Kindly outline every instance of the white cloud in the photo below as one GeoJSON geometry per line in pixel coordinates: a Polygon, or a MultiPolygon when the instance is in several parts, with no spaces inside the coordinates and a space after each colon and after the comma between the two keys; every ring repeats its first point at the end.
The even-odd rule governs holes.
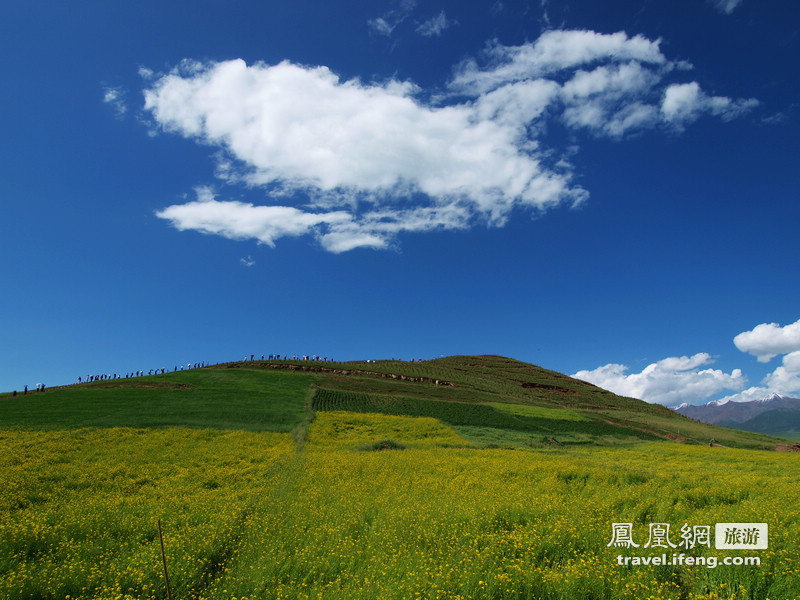
{"type": "Polygon", "coordinates": [[[627,374],[628,367],[620,364],[609,364],[590,371],[586,370],[575,373],[572,377],[587,381],[618,394],[668,406],[677,406],[682,403],[696,404],[726,390],[741,390],[747,380],[739,369],[734,369],[730,374],[717,369],[699,369],[713,362],[707,353],[699,353],[689,357],[670,357],[649,365],[639,373],[627,374]]]}
{"type": "Polygon", "coordinates": [[[559,91],[559,86],[554,82],[546,80],[533,80],[504,86],[488,92],[477,98],[472,107],[476,117],[481,121],[496,122],[519,131],[519,135],[524,135],[525,128],[538,122],[548,108],[557,98],[559,91]]]}
{"type": "Polygon", "coordinates": [[[776,323],[764,323],[757,325],[754,329],[738,334],[734,339],[734,343],[740,351],[749,353],[757,357],[759,362],[768,362],[777,355],[791,353],[800,350],[800,320],[794,323],[783,327],[776,323]]]}
{"type": "MultiPolygon", "coordinates": [[[[539,178],[550,178],[535,156],[525,155],[517,146],[516,132],[493,121],[474,121],[474,111],[464,106],[429,108],[414,100],[412,85],[395,81],[369,85],[354,81],[342,82],[325,67],[310,69],[291,64],[246,66],[241,60],[212,64],[188,78],[175,72],[161,79],[156,87],[146,91],[146,107],[165,129],[223,148],[248,167],[247,180],[257,184],[279,182],[291,188],[314,188],[327,193],[338,188],[353,188],[380,196],[409,185],[432,197],[460,196],[490,209],[498,194],[514,196],[531,205],[543,206],[559,202],[557,196],[542,196],[532,191],[539,178]]],[[[565,181],[555,193],[567,193],[565,181]]]]}
{"type": "Polygon", "coordinates": [[[368,21],[368,25],[371,31],[374,33],[387,36],[391,36],[393,31],[396,26],[396,22],[391,24],[381,17],[377,17],[368,21]]]}
{"type": "Polygon", "coordinates": [[[424,232],[439,229],[462,229],[468,226],[471,212],[465,207],[454,204],[437,207],[419,207],[403,210],[375,208],[357,216],[346,211],[306,212],[290,206],[261,206],[235,201],[217,201],[209,188],[201,187],[196,190],[197,200],[183,204],[170,206],[156,213],[157,217],[167,220],[179,231],[192,230],[236,240],[252,240],[274,247],[276,239],[287,236],[313,235],[325,249],[334,253],[340,253],[359,247],[386,248],[393,237],[400,232],[424,232]]]}
{"type": "Polygon", "coordinates": [[[743,390],[739,393],[723,397],[717,400],[718,403],[735,402],[747,402],[764,399],[770,396],[773,392],[768,387],[754,386],[743,390]]]}
{"type": "Polygon", "coordinates": [[[709,96],[703,92],[697,82],[682,84],[675,84],[668,87],[665,92],[661,106],[661,113],[666,121],[680,127],[697,119],[702,113],[707,112],[724,120],[731,120],[753,109],[759,102],[754,99],[734,99],[718,96],[709,96]]]}
{"type": "Polygon", "coordinates": [[[585,369],[572,376],[584,380],[619,394],[669,406],[676,406],[682,403],[699,404],[727,390],[737,392],[722,398],[718,401],[746,402],[766,398],[774,394],[796,397],[800,391],[800,320],[784,327],[776,323],[762,323],[751,330],[741,333],[733,339],[738,349],[756,356],[760,362],[767,362],[778,355],[784,355],[781,363],[757,385],[744,389],[747,379],[738,368],[728,373],[714,369],[700,369],[713,361],[707,353],[700,353],[690,357],[668,358],[648,366],[642,372],[629,374],[627,366],[616,364],[609,364],[590,371],[585,369]]]}
{"type": "Polygon", "coordinates": [[[452,21],[448,20],[444,11],[441,11],[438,15],[420,24],[416,29],[417,33],[425,37],[441,36],[442,32],[454,24],[452,21]]]}
{"type": "Polygon", "coordinates": [[[701,110],[703,104],[702,95],[699,86],[696,82],[686,84],[672,85],[666,90],[661,107],[661,111],[667,120],[675,122],[684,122],[694,120],[701,110]]]}
{"type": "Polygon", "coordinates": [[[104,103],[111,105],[119,117],[124,116],[127,112],[127,104],[125,98],[125,94],[122,88],[118,87],[106,87],[104,90],[104,94],[103,99],[104,103]]]}
{"type": "Polygon", "coordinates": [[[743,0],[713,0],[714,4],[718,10],[727,14],[731,14],[734,10],[743,0]]]}
{"type": "Polygon", "coordinates": [[[255,265],[255,261],[251,258],[253,257],[249,255],[245,258],[240,258],[240,262],[243,266],[248,267],[255,265]]]}
{"type": "Polygon", "coordinates": [[[789,373],[796,375],[800,374],[800,351],[797,351],[790,353],[783,357],[783,368],[789,373]]]}
{"type": "Polygon", "coordinates": [[[662,77],[659,73],[646,68],[638,62],[630,62],[618,65],[602,66],[588,72],[581,70],[562,86],[561,95],[564,105],[562,120],[571,128],[587,128],[598,134],[619,138],[625,135],[628,131],[652,127],[659,121],[656,107],[642,102],[659,82],[662,77]]]}
{"type": "Polygon", "coordinates": [[[415,0],[401,0],[397,8],[391,10],[382,16],[369,20],[367,24],[371,32],[380,35],[390,37],[398,25],[405,21],[416,6],[415,0]]]}
{"type": "MultiPolygon", "coordinates": [[[[586,193],[569,182],[569,176],[545,168],[538,153],[528,151],[520,141],[519,123],[478,117],[472,104],[430,108],[415,100],[413,85],[395,81],[379,84],[364,84],[356,80],[343,82],[326,68],[305,68],[285,62],[274,66],[260,64],[248,67],[242,60],[202,65],[191,63],[163,77],[145,93],[146,108],[163,128],[225,150],[224,170],[230,173],[230,164],[239,162],[244,171],[235,175],[253,185],[279,186],[285,194],[302,193],[323,205],[350,210],[351,221],[360,225],[357,237],[370,247],[385,247],[396,230],[416,230],[418,224],[384,223],[392,213],[395,220],[418,214],[398,207],[410,195],[422,193],[429,215],[451,215],[455,207],[486,222],[502,225],[515,205],[543,209],[565,202],[578,203],[586,193]],[[373,217],[375,207],[385,212],[382,222],[373,217]],[[362,228],[370,224],[372,228],[364,238],[362,228]]],[[[301,210],[293,207],[288,228],[268,226],[256,232],[241,214],[260,208],[233,202],[170,207],[158,214],[182,229],[196,229],[236,238],[253,237],[271,245],[275,237],[309,232],[313,226],[330,221],[317,213],[301,216],[301,210]]],[[[280,207],[261,207],[256,222],[262,227],[280,207]]],[[[442,219],[435,225],[450,229],[454,222],[442,219]]],[[[337,223],[341,223],[342,212],[335,212],[337,223]]],[[[337,243],[333,247],[342,248],[350,245],[337,243]]],[[[343,227],[336,235],[345,236],[343,227]]]]}
{"type": "Polygon", "coordinates": [[[631,37],[625,33],[603,34],[591,31],[567,31],[555,30],[545,32],[535,42],[513,47],[502,46],[496,42],[485,51],[486,66],[481,67],[475,59],[466,60],[458,66],[449,87],[454,93],[477,98],[479,102],[499,89],[509,90],[534,82],[555,84],[561,92],[552,98],[551,112],[570,128],[590,130],[595,135],[620,138],[631,132],[658,126],[678,131],[704,114],[709,114],[729,121],[751,110],[758,104],[756,100],[707,95],[697,82],[670,84],[665,80],[674,74],[692,69],[689,63],[669,61],[660,50],[660,40],[650,40],[639,35],[631,37]]]}
{"type": "Polygon", "coordinates": [[[800,351],[795,351],[784,356],[782,361],[783,365],[778,367],[764,379],[763,384],[776,393],[784,395],[800,392],[800,351]]]}
{"type": "Polygon", "coordinates": [[[745,402],[763,399],[775,394],[797,397],[800,392],[800,351],[795,351],[784,356],[781,365],[763,379],[760,386],[750,387],[737,394],[725,397],[721,401],[745,402]]]}
{"type": "Polygon", "coordinates": [[[542,20],[546,28],[550,29],[551,22],[548,11],[548,0],[541,0],[540,6],[542,11],[542,20]]]}
{"type": "Polygon", "coordinates": [[[624,63],[598,67],[590,71],[578,70],[572,78],[563,85],[562,93],[565,99],[571,102],[578,102],[586,98],[594,97],[611,94],[620,98],[630,94],[637,94],[650,89],[659,79],[658,75],[644,67],[641,63],[634,61],[624,63]]]}
{"type": "MultiPolygon", "coordinates": [[[[706,112],[727,119],[746,110],[750,102],[707,96],[696,83],[668,85],[664,79],[682,70],[662,55],[658,40],[586,31],[548,31],[533,43],[509,48],[496,43],[487,50],[487,66],[471,60],[460,65],[448,85],[449,95],[424,101],[429,94],[408,81],[367,82],[341,79],[327,67],[304,67],[287,61],[274,65],[237,60],[200,63],[187,60],[169,74],[146,74],[145,107],[159,127],[217,149],[217,175],[225,181],[264,188],[272,199],[264,206],[206,199],[162,210],[157,214],[177,227],[273,245],[282,236],[313,235],[323,247],[336,253],[358,247],[385,248],[391,246],[399,232],[465,228],[479,224],[502,226],[516,208],[542,211],[561,205],[579,205],[589,194],[572,181],[572,166],[540,141],[549,119],[557,119],[570,128],[618,139],[639,130],[660,126],[675,130],[706,112]]],[[[415,7],[408,0],[391,13],[390,30],[415,7]]]]}
{"type": "Polygon", "coordinates": [[[761,323],[751,330],[738,334],[734,339],[734,343],[739,350],[756,356],[759,362],[766,363],[776,356],[783,354],[782,363],[764,378],[759,386],[754,386],[721,400],[744,402],[762,399],[774,394],[785,395],[797,395],[800,391],[800,320],[794,323],[783,327],[776,323],[761,323]]]}
{"type": "Polygon", "coordinates": [[[659,48],[660,40],[651,41],[641,36],[630,38],[623,32],[604,34],[584,30],[576,31],[553,30],[543,33],[536,42],[510,47],[494,43],[486,52],[490,64],[485,68],[480,68],[475,60],[467,60],[459,66],[451,84],[452,89],[465,94],[478,95],[511,82],[527,80],[601,61],[619,62],[632,60],[644,63],[659,65],[668,63],[659,48]]]}
{"type": "Polygon", "coordinates": [[[349,215],[344,212],[337,212],[316,214],[285,206],[256,206],[247,203],[232,201],[217,201],[208,189],[201,188],[197,190],[198,200],[184,204],[171,206],[156,213],[158,217],[171,221],[174,227],[180,230],[195,230],[203,233],[220,235],[227,238],[239,240],[253,239],[273,247],[276,239],[285,236],[295,236],[307,234],[322,223],[335,224],[349,221],[349,215]]]}

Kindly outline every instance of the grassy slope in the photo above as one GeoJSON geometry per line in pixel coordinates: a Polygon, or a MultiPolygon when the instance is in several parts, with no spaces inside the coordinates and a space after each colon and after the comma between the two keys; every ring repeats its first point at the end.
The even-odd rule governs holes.
{"type": "Polygon", "coordinates": [[[318,390],[314,408],[418,416],[433,416],[457,428],[465,438],[480,445],[518,446],[547,444],[550,437],[561,443],[615,444],[640,440],[668,440],[707,444],[712,440],[724,446],[770,449],[779,441],[774,437],[707,425],[682,416],[662,406],[619,396],[588,383],[537,366],[498,356],[455,356],[422,362],[388,361],[326,364],[306,363],[250,363],[237,365],[244,368],[274,369],[295,367],[324,370],[316,373],[318,390]],[[537,407],[537,413],[522,414],[523,407],[537,407]]]}
{"type": "Polygon", "coordinates": [[[464,438],[475,445],[513,447],[558,444],[615,444],[651,440],[669,440],[708,444],[712,439],[725,446],[770,449],[779,441],[772,437],[702,424],[663,407],[619,396],[582,381],[526,363],[497,356],[457,356],[422,362],[380,361],[373,363],[249,362],[155,376],[80,385],[17,396],[1,395],[0,427],[28,429],[66,429],[121,426],[138,427],[184,426],[255,431],[292,431],[307,418],[306,401],[315,388],[314,409],[343,410],[413,416],[430,416],[456,428],[464,438]]]}
{"type": "Polygon", "coordinates": [[[202,369],[168,374],[71,386],[39,393],[33,392],[23,395],[0,397],[0,427],[7,429],[41,430],[119,427],[164,427],[175,426],[253,431],[290,432],[304,419],[307,391],[313,380],[311,375],[283,372],[273,373],[267,378],[261,371],[202,369]]]}

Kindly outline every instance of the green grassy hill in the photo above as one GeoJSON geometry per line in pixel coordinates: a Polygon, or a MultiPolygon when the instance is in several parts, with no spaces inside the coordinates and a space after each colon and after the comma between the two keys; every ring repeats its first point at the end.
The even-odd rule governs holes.
{"type": "Polygon", "coordinates": [[[771,450],[780,441],[774,437],[707,425],[684,417],[665,407],[619,396],[586,382],[530,364],[504,357],[482,355],[478,356],[456,356],[414,363],[390,360],[373,362],[315,363],[285,361],[233,363],[223,366],[227,369],[309,373],[315,376],[314,410],[337,410],[395,415],[433,417],[455,428],[465,439],[478,446],[507,447],[588,444],[608,445],[649,440],[667,440],[697,444],[715,443],[725,446],[771,450]]]}
{"type": "Polygon", "coordinates": [[[389,361],[337,363],[305,361],[256,361],[227,363],[208,368],[63,387],[40,393],[4,397],[0,426],[35,429],[126,426],[130,427],[181,426],[258,431],[292,431],[311,419],[315,411],[344,411],[405,416],[432,417],[454,428],[468,444],[480,447],[531,447],[584,444],[603,445],[665,440],[758,449],[773,449],[777,438],[702,424],[661,406],[623,397],[556,372],[501,356],[455,356],[422,362],[389,361]]]}

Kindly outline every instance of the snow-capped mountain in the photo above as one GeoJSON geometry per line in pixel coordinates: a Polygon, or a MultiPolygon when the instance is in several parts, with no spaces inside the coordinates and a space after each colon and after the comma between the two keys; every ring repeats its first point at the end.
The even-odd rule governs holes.
{"type": "Polygon", "coordinates": [[[703,405],[689,405],[685,403],[675,409],[679,413],[705,423],[763,433],[778,435],[800,430],[800,399],[774,394],[766,398],[747,402],[713,401],[703,405]]]}

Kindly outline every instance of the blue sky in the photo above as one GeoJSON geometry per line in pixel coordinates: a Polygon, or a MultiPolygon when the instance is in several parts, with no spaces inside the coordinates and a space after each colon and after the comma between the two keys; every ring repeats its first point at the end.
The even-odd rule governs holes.
{"type": "Polygon", "coordinates": [[[669,405],[723,398],[750,399],[776,392],[800,396],[800,281],[798,277],[800,8],[790,0],[566,1],[386,2],[12,2],[0,9],[4,81],[0,219],[3,227],[0,390],[68,383],[90,374],[117,373],[275,353],[325,355],[336,359],[429,358],[455,354],[501,354],[581,377],[618,392],[669,405]]]}

